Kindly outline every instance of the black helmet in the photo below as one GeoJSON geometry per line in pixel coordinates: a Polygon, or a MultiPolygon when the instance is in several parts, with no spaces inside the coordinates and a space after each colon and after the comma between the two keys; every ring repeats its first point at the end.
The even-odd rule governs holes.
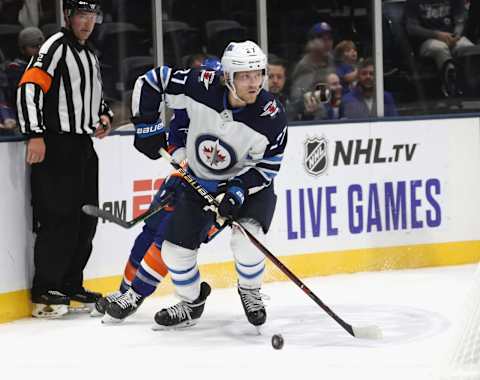
{"type": "Polygon", "coordinates": [[[63,3],[63,9],[66,10],[79,10],[91,12],[100,13],[100,1],[98,0],[64,0],[63,3]]]}
{"type": "Polygon", "coordinates": [[[101,24],[103,20],[103,16],[100,5],[100,0],[63,0],[63,9],[68,12],[68,17],[72,16],[76,10],[95,13],[97,14],[97,19],[96,23],[101,24]]]}

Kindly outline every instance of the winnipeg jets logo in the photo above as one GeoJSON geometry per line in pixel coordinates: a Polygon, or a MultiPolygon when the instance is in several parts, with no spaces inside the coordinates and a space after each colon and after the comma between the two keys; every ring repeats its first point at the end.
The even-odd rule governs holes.
{"type": "Polygon", "coordinates": [[[209,88],[209,87],[213,82],[215,76],[215,72],[213,71],[202,70],[199,77],[199,82],[202,82],[206,89],[207,91],[209,88]]]}
{"type": "Polygon", "coordinates": [[[218,145],[219,141],[217,140],[214,145],[206,146],[203,147],[203,153],[206,160],[212,167],[216,167],[220,166],[224,161],[225,163],[226,155],[222,153],[219,144],[218,145]]]}
{"type": "Polygon", "coordinates": [[[273,101],[270,101],[264,106],[263,110],[264,112],[259,116],[270,116],[272,119],[279,111],[279,109],[275,100],[271,100],[273,101]]]}
{"type": "Polygon", "coordinates": [[[230,169],[236,162],[236,156],[234,150],[230,146],[214,136],[208,135],[200,136],[196,143],[197,159],[203,166],[214,172],[219,172],[230,169]]]}

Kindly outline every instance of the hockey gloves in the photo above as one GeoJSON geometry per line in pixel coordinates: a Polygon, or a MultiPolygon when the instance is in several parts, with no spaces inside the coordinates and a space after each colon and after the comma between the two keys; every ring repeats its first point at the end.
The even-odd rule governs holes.
{"type": "Polygon", "coordinates": [[[138,116],[131,118],[135,126],[135,134],[134,145],[136,149],[151,159],[155,160],[161,157],[159,152],[160,148],[167,148],[166,133],[163,123],[159,117],[158,113],[154,115],[138,116]]]}
{"type": "Polygon", "coordinates": [[[242,180],[234,179],[228,182],[226,191],[218,207],[218,214],[223,218],[235,218],[237,215],[245,199],[245,191],[242,180]]]}
{"type": "Polygon", "coordinates": [[[185,186],[181,176],[177,174],[173,173],[166,178],[159,190],[155,196],[154,202],[162,203],[160,201],[168,196],[173,200],[168,203],[173,206],[172,202],[176,197],[179,191],[183,191],[185,186]]]}

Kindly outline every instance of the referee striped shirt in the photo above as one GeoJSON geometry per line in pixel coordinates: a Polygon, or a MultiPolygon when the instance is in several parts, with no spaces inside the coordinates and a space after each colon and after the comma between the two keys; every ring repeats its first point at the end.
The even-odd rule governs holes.
{"type": "Polygon", "coordinates": [[[53,35],[42,45],[38,55],[31,60],[19,84],[17,92],[17,107],[19,121],[22,133],[33,136],[42,134],[46,131],[57,133],[90,134],[95,131],[100,115],[104,114],[112,118],[113,114],[103,98],[101,76],[99,62],[91,47],[87,44],[81,45],[68,29],[63,28],[60,32],[53,35]]]}

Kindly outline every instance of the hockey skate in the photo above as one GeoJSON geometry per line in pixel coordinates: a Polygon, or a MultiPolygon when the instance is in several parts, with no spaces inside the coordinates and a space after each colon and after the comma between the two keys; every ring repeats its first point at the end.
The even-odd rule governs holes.
{"type": "Polygon", "coordinates": [[[171,307],[161,310],[155,314],[154,318],[156,325],[152,328],[155,330],[160,330],[173,329],[194,326],[202,314],[204,309],[206,298],[211,294],[211,287],[206,282],[202,282],[200,286],[200,295],[195,301],[191,302],[182,301],[171,307]]]}
{"type": "Polygon", "coordinates": [[[92,317],[103,316],[109,303],[116,301],[123,293],[119,290],[116,291],[104,297],[99,298],[96,302],[94,308],[90,314],[92,317]]]}
{"type": "Polygon", "coordinates": [[[70,305],[69,311],[74,313],[79,312],[88,312],[91,316],[95,309],[95,303],[103,296],[99,293],[90,291],[82,287],[78,291],[72,292],[65,292],[69,297],[71,301],[79,304],[70,305]]]}
{"type": "Polygon", "coordinates": [[[131,288],[128,290],[115,300],[107,304],[105,311],[105,315],[102,320],[102,323],[119,323],[129,316],[135,312],[142,303],[144,299],[144,297],[137,293],[131,288]]]}
{"type": "Polygon", "coordinates": [[[69,310],[70,298],[64,294],[58,291],[53,290],[49,290],[43,293],[32,293],[32,316],[38,318],[53,319],[58,318],[68,313],[69,310]]]}
{"type": "Polygon", "coordinates": [[[265,306],[263,300],[269,298],[260,292],[260,288],[252,289],[244,288],[238,285],[238,292],[247,318],[250,323],[256,327],[258,332],[260,333],[259,327],[265,323],[266,319],[266,313],[265,306]]]}

